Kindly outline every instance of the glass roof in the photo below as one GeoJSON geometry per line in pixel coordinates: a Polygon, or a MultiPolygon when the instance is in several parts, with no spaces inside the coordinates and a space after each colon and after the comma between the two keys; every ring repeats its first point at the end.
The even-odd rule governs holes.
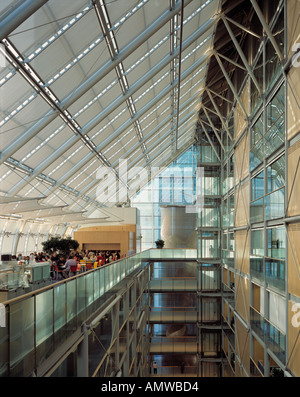
{"type": "Polygon", "coordinates": [[[153,0],[40,0],[24,1],[36,7],[29,16],[19,2],[2,0],[0,7],[0,90],[0,153],[0,197],[38,199],[33,207],[39,206],[47,212],[50,207],[59,207],[58,211],[91,213],[99,207],[109,205],[113,191],[109,187],[115,183],[118,190],[122,188],[132,195],[131,183],[137,186],[135,177],[143,169],[166,166],[183,153],[193,142],[202,92],[205,85],[206,71],[213,45],[215,29],[221,4],[220,0],[167,0],[163,1],[153,0]],[[19,12],[20,22],[14,29],[10,29],[12,11],[19,12]],[[125,160],[127,175],[119,164],[125,160]]]}

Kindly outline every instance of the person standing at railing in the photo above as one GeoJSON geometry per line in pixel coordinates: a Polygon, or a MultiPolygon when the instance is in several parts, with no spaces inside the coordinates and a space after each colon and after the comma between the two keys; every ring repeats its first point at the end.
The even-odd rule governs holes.
{"type": "Polygon", "coordinates": [[[73,269],[77,268],[77,262],[71,254],[65,264],[65,274],[72,272],[71,271],[71,267],[73,267],[73,269]]]}
{"type": "Polygon", "coordinates": [[[105,257],[103,253],[101,252],[97,259],[98,259],[99,266],[101,266],[105,264],[105,257]]]}
{"type": "Polygon", "coordinates": [[[157,374],[157,363],[155,360],[153,363],[153,373],[156,374],[157,374]]]}

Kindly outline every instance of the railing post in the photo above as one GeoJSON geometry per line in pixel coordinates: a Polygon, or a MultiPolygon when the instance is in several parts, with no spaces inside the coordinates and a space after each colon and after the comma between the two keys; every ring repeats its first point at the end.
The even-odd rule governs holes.
{"type": "Polygon", "coordinates": [[[78,345],[77,358],[77,377],[88,377],[89,375],[89,362],[88,341],[88,329],[85,323],[84,323],[82,327],[83,334],[83,338],[82,342],[78,345]]]}

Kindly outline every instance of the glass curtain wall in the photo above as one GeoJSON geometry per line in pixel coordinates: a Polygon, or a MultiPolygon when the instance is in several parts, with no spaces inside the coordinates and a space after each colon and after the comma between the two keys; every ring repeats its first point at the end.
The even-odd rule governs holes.
{"type": "MultiPolygon", "coordinates": [[[[268,374],[271,367],[280,367],[273,359],[275,355],[284,364],[286,358],[284,352],[285,334],[279,319],[281,318],[279,305],[273,305],[273,296],[283,298],[286,293],[286,277],[287,233],[284,221],[286,204],[286,95],[286,82],[278,56],[267,34],[263,34],[263,30],[259,23],[250,29],[262,29],[263,38],[260,42],[246,41],[244,53],[248,55],[248,60],[261,91],[261,95],[249,74],[241,80],[242,84],[237,84],[236,89],[248,113],[248,122],[241,129],[235,121],[233,134],[235,138],[234,150],[224,151],[221,186],[222,186],[222,271],[223,291],[233,291],[234,297],[231,302],[227,295],[223,295],[223,316],[232,331],[223,333],[223,349],[233,374],[241,376],[256,376],[257,373],[268,374]],[[252,335],[249,340],[243,339],[246,331],[245,322],[260,336],[260,341],[252,335]],[[234,175],[233,184],[229,178],[230,162],[234,163],[234,175]],[[239,353],[249,348],[250,357],[239,353]],[[273,356],[270,356],[267,349],[272,350],[273,356]]],[[[284,57],[285,54],[285,8],[286,2],[262,2],[261,8],[275,40],[284,57]]]]}
{"type": "Polygon", "coordinates": [[[146,250],[155,246],[155,241],[161,238],[161,205],[178,205],[189,206],[194,204],[196,199],[196,180],[195,176],[196,166],[196,154],[195,147],[191,146],[187,151],[182,154],[179,158],[175,160],[167,167],[161,170],[151,170],[151,172],[158,172],[156,177],[146,186],[139,191],[131,200],[131,206],[138,208],[138,224],[140,229],[137,233],[137,250],[146,250]]]}

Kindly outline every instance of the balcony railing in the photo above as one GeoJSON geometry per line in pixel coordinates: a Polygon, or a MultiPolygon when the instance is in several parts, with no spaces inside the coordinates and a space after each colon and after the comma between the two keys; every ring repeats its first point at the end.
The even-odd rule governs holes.
{"type": "Polygon", "coordinates": [[[2,303],[0,316],[4,319],[5,326],[0,326],[0,376],[27,376],[69,338],[88,317],[97,310],[114,287],[126,277],[150,259],[174,259],[179,258],[185,260],[197,258],[197,249],[150,249],[140,253],[83,273],[2,303]]]}
{"type": "Polygon", "coordinates": [[[286,335],[281,331],[273,324],[268,320],[263,317],[257,310],[250,306],[250,320],[252,329],[256,332],[259,337],[264,341],[266,345],[282,363],[285,363],[286,355],[286,335]]]}
{"type": "Polygon", "coordinates": [[[285,290],[285,260],[276,259],[272,258],[251,256],[250,259],[250,274],[260,280],[263,280],[265,276],[265,281],[269,284],[281,290],[285,290]]]}

